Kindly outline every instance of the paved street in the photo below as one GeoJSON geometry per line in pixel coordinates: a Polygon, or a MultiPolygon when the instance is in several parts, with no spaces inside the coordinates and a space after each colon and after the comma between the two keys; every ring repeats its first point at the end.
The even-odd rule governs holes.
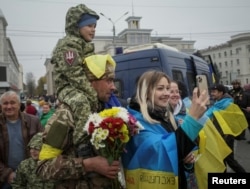
{"type": "MultiPolygon", "coordinates": [[[[243,140],[239,141],[236,140],[235,145],[235,150],[236,148],[235,155],[235,159],[237,159],[240,164],[244,167],[246,171],[250,173],[250,144],[247,143],[247,141],[250,141],[250,135],[248,130],[247,128],[246,135],[247,140],[243,140]]],[[[230,169],[231,168],[227,169],[230,170],[230,169]]]]}

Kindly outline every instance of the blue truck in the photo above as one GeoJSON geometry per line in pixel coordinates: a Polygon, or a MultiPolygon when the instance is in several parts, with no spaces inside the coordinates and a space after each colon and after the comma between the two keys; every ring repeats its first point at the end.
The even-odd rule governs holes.
{"type": "Polygon", "coordinates": [[[208,86],[212,86],[212,75],[207,61],[199,57],[194,55],[181,52],[177,50],[173,50],[172,48],[157,47],[141,50],[137,50],[122,54],[116,55],[113,57],[117,64],[116,71],[116,76],[115,83],[119,97],[123,99],[127,99],[134,95],[136,86],[136,82],[140,75],[146,71],[151,70],[159,70],[164,72],[174,80],[182,82],[186,84],[188,91],[189,95],[191,95],[193,90],[196,85],[196,75],[205,75],[207,79],[208,86]]]}

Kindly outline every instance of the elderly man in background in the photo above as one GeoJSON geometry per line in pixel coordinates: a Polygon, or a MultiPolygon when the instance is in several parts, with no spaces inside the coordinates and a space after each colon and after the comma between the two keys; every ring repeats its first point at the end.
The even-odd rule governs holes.
{"type": "Polygon", "coordinates": [[[20,162],[25,159],[29,157],[29,152],[27,146],[31,138],[37,133],[43,131],[43,127],[41,126],[39,118],[36,116],[20,112],[20,97],[16,92],[12,91],[6,91],[0,98],[0,103],[2,108],[2,112],[0,115],[0,189],[10,189],[12,185],[10,185],[13,181],[15,177],[15,171],[20,162]]]}

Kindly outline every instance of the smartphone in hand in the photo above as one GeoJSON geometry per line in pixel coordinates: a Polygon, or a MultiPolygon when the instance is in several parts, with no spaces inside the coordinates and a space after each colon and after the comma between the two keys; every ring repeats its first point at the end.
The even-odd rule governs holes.
{"type": "MultiPolygon", "coordinates": [[[[196,77],[196,81],[197,85],[199,91],[198,92],[198,96],[202,91],[206,90],[208,98],[209,96],[208,84],[206,75],[197,75],[196,77]]],[[[210,101],[208,101],[207,104],[208,106],[210,103],[210,101]]]]}

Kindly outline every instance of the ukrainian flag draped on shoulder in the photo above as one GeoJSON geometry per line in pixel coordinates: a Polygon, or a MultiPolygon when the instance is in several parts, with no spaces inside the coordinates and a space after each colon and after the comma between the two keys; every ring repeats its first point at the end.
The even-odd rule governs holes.
{"type": "MultiPolygon", "coordinates": [[[[196,155],[195,169],[194,169],[197,182],[199,189],[207,189],[208,187],[208,173],[221,173],[225,171],[226,167],[224,163],[224,159],[231,153],[231,150],[225,142],[224,140],[217,130],[213,123],[209,118],[209,117],[205,115],[204,114],[202,118],[198,120],[199,123],[203,125],[203,129],[200,131],[199,136],[199,146],[198,150],[194,151],[196,155]]],[[[183,101],[186,107],[188,113],[191,103],[190,99],[187,99],[183,101]]]]}
{"type": "Polygon", "coordinates": [[[238,136],[243,130],[247,128],[248,124],[244,114],[241,110],[238,105],[234,104],[232,98],[224,98],[220,100],[216,102],[215,102],[213,106],[207,110],[206,115],[210,118],[215,117],[219,124],[224,134],[229,134],[234,136],[238,136]]]}
{"type": "MultiPolygon", "coordinates": [[[[208,187],[208,173],[222,173],[225,171],[226,167],[224,163],[224,159],[231,153],[231,150],[225,142],[224,140],[215,127],[211,120],[207,117],[202,130],[200,131],[199,136],[199,149],[197,152],[196,150],[197,156],[195,164],[195,174],[196,176],[199,189],[207,189],[208,187]]],[[[206,117],[205,115],[204,118],[206,117]]]]}
{"type": "Polygon", "coordinates": [[[219,133],[211,120],[215,117],[224,134],[229,134],[235,136],[239,135],[247,126],[247,122],[243,113],[237,105],[233,103],[233,98],[226,97],[216,102],[215,101],[214,105],[209,108],[206,112],[206,114],[210,119],[208,119],[204,122],[204,126],[200,133],[199,150],[199,157],[195,164],[195,173],[198,181],[199,189],[207,189],[207,173],[215,173],[224,172],[226,167],[223,161],[225,157],[226,157],[231,153],[231,149],[227,145],[224,140],[219,133]]]}
{"type": "Polygon", "coordinates": [[[140,134],[136,135],[131,139],[126,147],[127,152],[123,155],[123,165],[124,165],[127,189],[178,189],[178,164],[177,149],[175,133],[169,133],[162,127],[158,124],[150,124],[144,120],[142,116],[139,112],[129,109],[129,111],[144,127],[140,134]]]}

